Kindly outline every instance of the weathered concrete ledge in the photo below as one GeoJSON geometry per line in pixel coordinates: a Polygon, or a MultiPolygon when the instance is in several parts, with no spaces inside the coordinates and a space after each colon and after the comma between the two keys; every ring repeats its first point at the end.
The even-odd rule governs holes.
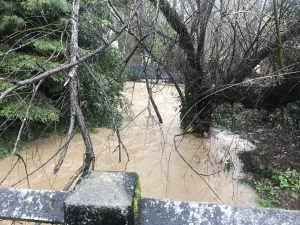
{"type": "Polygon", "coordinates": [[[186,202],[171,200],[144,198],[140,198],[140,180],[137,173],[117,172],[89,171],[80,178],[73,191],[69,192],[57,191],[49,191],[25,189],[0,188],[0,219],[22,220],[38,222],[60,223],[71,225],[79,225],[83,224],[94,225],[131,225],[135,224],[142,225],[225,225],[229,224],[234,225],[292,225],[300,224],[300,211],[290,211],[277,209],[251,208],[206,203],[186,202]]]}
{"type": "Polygon", "coordinates": [[[68,192],[60,191],[40,190],[24,189],[4,188],[0,188],[0,218],[2,219],[21,220],[39,222],[64,223],[64,217],[63,204],[64,200],[69,193],[68,192]]]}
{"type": "Polygon", "coordinates": [[[93,171],[89,171],[79,180],[74,189],[66,199],[65,202],[65,224],[78,224],[117,225],[134,224],[134,199],[139,176],[135,173],[125,172],[113,172],[93,171]]]}
{"type": "Polygon", "coordinates": [[[269,225],[300,225],[300,211],[291,211],[275,209],[253,208],[249,208],[233,206],[212,204],[208,203],[184,202],[179,201],[145,198],[141,198],[139,208],[139,213],[138,224],[143,225],[199,225],[203,224],[208,225],[269,225]]]}

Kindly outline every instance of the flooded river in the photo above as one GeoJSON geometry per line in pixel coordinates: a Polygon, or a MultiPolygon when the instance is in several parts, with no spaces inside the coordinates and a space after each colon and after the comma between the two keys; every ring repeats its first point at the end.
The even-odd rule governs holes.
{"type": "MultiPolygon", "coordinates": [[[[116,135],[107,129],[98,129],[96,133],[91,133],[96,160],[95,169],[110,171],[130,171],[137,172],[142,178],[142,197],[165,198],[188,201],[224,203],[230,205],[255,206],[254,199],[256,197],[253,190],[238,183],[238,179],[243,177],[240,163],[237,156],[238,151],[248,151],[254,148],[252,144],[236,135],[227,135],[225,131],[222,132],[216,128],[212,129],[210,138],[202,139],[193,134],[182,136],[177,136],[174,142],[174,136],[182,133],[179,124],[179,101],[176,91],[173,86],[156,86],[153,90],[153,94],[164,123],[158,124],[154,111],[151,106],[148,110],[149,102],[146,88],[144,83],[128,83],[123,92],[132,103],[135,120],[128,116],[126,117],[121,130],[121,137],[130,157],[130,162],[127,162],[126,152],[122,151],[122,163],[118,162],[119,154],[115,150],[118,144],[116,135]],[[233,168],[229,172],[225,168],[225,164],[230,158],[233,163],[233,168]],[[201,175],[214,174],[209,176],[199,176],[201,175]]],[[[69,179],[82,164],[85,147],[80,134],[76,134],[72,140],[65,160],[58,174],[53,175],[54,166],[58,160],[58,156],[54,157],[48,164],[29,177],[29,183],[26,179],[22,181],[26,174],[23,163],[18,162],[15,167],[10,171],[18,158],[10,156],[0,162],[0,176],[1,180],[7,177],[1,186],[12,186],[21,188],[46,189],[54,189],[61,190],[67,183],[69,179]]],[[[28,174],[35,170],[51,157],[62,144],[64,140],[57,136],[53,136],[46,138],[41,138],[30,143],[27,149],[20,153],[26,162],[28,174]]]]}

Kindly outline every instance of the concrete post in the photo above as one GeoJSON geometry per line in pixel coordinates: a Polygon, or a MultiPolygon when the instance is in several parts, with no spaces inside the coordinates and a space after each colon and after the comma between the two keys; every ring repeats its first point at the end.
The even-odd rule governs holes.
{"type": "Polygon", "coordinates": [[[136,173],[128,172],[115,172],[93,171],[89,171],[83,175],[76,185],[74,189],[66,199],[64,203],[65,211],[65,224],[70,225],[80,225],[84,224],[93,225],[116,225],[135,224],[135,216],[137,216],[137,208],[140,197],[140,182],[139,177],[136,173]]]}

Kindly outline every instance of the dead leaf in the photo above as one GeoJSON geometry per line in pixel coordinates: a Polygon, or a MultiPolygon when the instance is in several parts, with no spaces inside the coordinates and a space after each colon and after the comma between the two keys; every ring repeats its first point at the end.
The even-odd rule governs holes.
{"type": "Polygon", "coordinates": [[[278,130],[282,130],[284,128],[279,124],[278,123],[277,128],[278,130]]]}

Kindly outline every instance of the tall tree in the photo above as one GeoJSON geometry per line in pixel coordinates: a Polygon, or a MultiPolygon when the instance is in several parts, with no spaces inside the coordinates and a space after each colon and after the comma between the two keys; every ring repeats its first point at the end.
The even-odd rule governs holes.
{"type": "MultiPolygon", "coordinates": [[[[20,81],[36,77],[45,72],[71,62],[71,50],[72,24],[70,18],[72,4],[65,0],[45,1],[37,1],[26,0],[17,2],[7,1],[1,1],[0,11],[1,15],[0,27],[1,31],[0,56],[0,91],[2,92],[15,85],[20,81]]],[[[0,109],[0,120],[1,140],[11,140],[18,132],[22,123],[27,125],[22,128],[22,135],[19,139],[29,139],[36,138],[45,128],[52,132],[54,127],[58,133],[67,133],[66,124],[72,114],[68,113],[70,107],[69,103],[71,96],[68,92],[69,79],[66,71],[60,70],[52,75],[42,78],[39,84],[37,79],[15,90],[12,94],[1,100],[0,109]],[[34,99],[30,96],[34,93],[34,99]]],[[[108,26],[114,26],[112,19],[103,9],[104,3],[96,1],[82,1],[87,7],[80,10],[78,31],[79,35],[78,49],[73,59],[85,54],[109,41],[105,35],[109,30],[108,26]]],[[[126,105],[125,99],[121,93],[126,78],[125,74],[121,75],[120,54],[116,48],[108,47],[103,53],[89,62],[92,67],[97,78],[103,83],[103,87],[110,101],[117,124],[121,124],[121,116],[118,106],[126,105]]],[[[78,66],[78,103],[81,107],[84,114],[87,125],[91,127],[97,127],[104,126],[112,128],[112,122],[111,111],[106,99],[84,67],[78,66]]],[[[9,153],[7,143],[1,141],[0,155],[9,153]]]]}
{"type": "MultiPolygon", "coordinates": [[[[272,3],[268,1],[243,1],[205,0],[192,2],[188,1],[177,1],[177,5],[174,1],[163,0],[159,1],[149,0],[153,7],[153,14],[157,8],[174,32],[171,36],[163,29],[158,29],[159,25],[154,25],[154,30],[148,25],[148,29],[162,37],[165,42],[166,55],[172,56],[176,45],[181,52],[177,56],[178,63],[175,67],[183,73],[185,78],[185,92],[182,104],[182,124],[184,128],[193,123],[199,123],[209,127],[213,105],[228,102],[232,103],[239,102],[250,108],[263,108],[271,111],[290,102],[295,102],[299,97],[299,78],[294,74],[299,74],[298,58],[288,65],[289,70],[280,71],[278,66],[273,63],[267,63],[267,59],[272,61],[275,56],[274,52],[279,48],[285,49],[283,55],[289,52],[298,56],[299,49],[293,47],[288,48],[290,42],[299,38],[300,31],[299,18],[289,21],[289,26],[285,26],[286,29],[280,31],[281,43],[277,42],[276,27],[276,22],[272,3]],[[260,65],[279,71],[279,73],[269,75],[277,77],[282,80],[277,83],[272,83],[272,79],[264,78],[267,82],[263,83],[263,79],[257,79],[267,74],[257,74],[254,69],[260,65]],[[247,82],[247,79],[256,79],[252,82],[247,82]]],[[[146,49],[146,54],[150,54],[153,60],[165,68],[167,56],[163,59],[150,47],[148,42],[132,30],[132,34],[139,42],[140,48],[146,49]]],[[[284,10],[279,9],[279,15],[278,21],[286,21],[288,17],[284,10]]],[[[286,7],[292,9],[292,1],[280,1],[279,6],[287,5],[286,7]]],[[[144,26],[150,23],[144,22],[144,26]]],[[[171,62],[175,58],[169,58],[171,62]]]]}

